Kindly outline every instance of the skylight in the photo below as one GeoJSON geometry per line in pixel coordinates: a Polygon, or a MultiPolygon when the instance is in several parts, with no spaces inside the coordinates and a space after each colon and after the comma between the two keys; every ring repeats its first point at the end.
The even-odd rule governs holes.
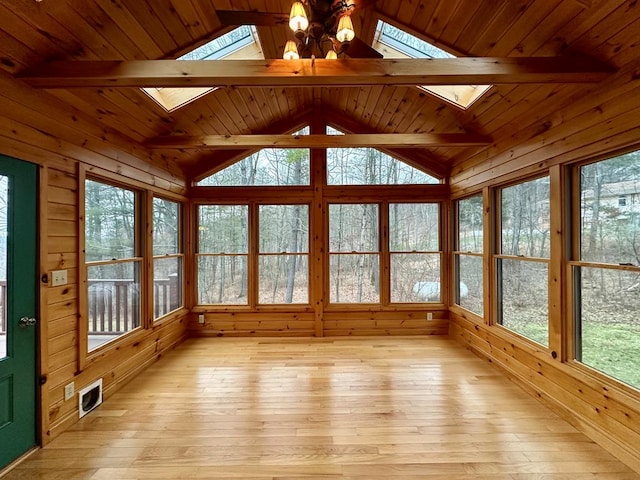
{"type": "MultiPolygon", "coordinates": [[[[377,27],[373,48],[382,54],[384,58],[455,58],[455,56],[429,43],[387,23],[379,21],[377,27]]],[[[490,85],[447,85],[445,86],[420,86],[418,87],[461,108],[466,109],[491,87],[490,85]]]]}
{"type": "MultiPolygon", "coordinates": [[[[259,43],[255,27],[245,25],[237,28],[181,56],[176,60],[208,60],[231,59],[265,59],[259,43]]],[[[171,112],[219,88],[212,85],[212,87],[164,88],[143,88],[142,90],[167,111],[171,112]]]]}

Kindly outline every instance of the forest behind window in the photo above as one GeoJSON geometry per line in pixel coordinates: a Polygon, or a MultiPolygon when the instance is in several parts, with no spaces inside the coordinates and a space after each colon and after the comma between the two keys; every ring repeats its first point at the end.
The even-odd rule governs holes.
{"type": "Polygon", "coordinates": [[[550,248],[550,229],[549,176],[500,189],[500,254],[497,260],[498,282],[498,323],[544,346],[548,346],[548,267],[550,248]]]}
{"type": "Polygon", "coordinates": [[[484,306],[483,281],[483,253],[484,243],[483,220],[483,202],[481,194],[457,201],[457,218],[454,260],[456,281],[455,290],[455,303],[483,317],[484,306]]]}
{"type": "MultiPolygon", "coordinates": [[[[402,185],[439,184],[440,180],[376,149],[362,147],[364,148],[330,148],[326,149],[327,157],[327,185],[402,185]]],[[[327,133],[333,135],[342,135],[343,133],[330,127],[327,133]]]]}
{"type": "Polygon", "coordinates": [[[576,288],[576,359],[635,387],[640,387],[640,373],[637,360],[640,356],[640,230],[640,152],[634,152],[584,166],[580,169],[580,236],[579,261],[574,262],[574,280],[576,288]]]}
{"type": "MultiPolygon", "coordinates": [[[[302,186],[310,184],[310,156],[309,149],[273,149],[267,148],[259,151],[209,176],[197,183],[198,186],[302,186]]],[[[309,130],[307,127],[291,135],[307,135],[309,130]]]]}
{"type": "Polygon", "coordinates": [[[85,183],[85,243],[84,247],[87,279],[89,351],[125,333],[141,326],[141,249],[139,207],[139,194],[131,190],[94,180],[87,179],[85,183]]]}
{"type": "Polygon", "coordinates": [[[183,305],[183,266],[182,225],[181,205],[176,202],[161,198],[153,197],[153,233],[152,237],[153,247],[153,274],[154,278],[153,287],[154,319],[157,319],[168,313],[177,309],[183,305]]]}

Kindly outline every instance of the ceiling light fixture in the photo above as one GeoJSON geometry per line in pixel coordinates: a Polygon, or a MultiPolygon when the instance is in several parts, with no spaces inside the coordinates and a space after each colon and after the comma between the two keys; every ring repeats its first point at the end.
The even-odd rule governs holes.
{"type": "Polygon", "coordinates": [[[356,37],[350,15],[355,5],[345,0],[303,0],[293,2],[290,14],[289,25],[295,36],[296,40],[290,40],[286,43],[283,56],[284,59],[291,59],[324,57],[332,59],[345,52],[350,42],[356,37]]]}

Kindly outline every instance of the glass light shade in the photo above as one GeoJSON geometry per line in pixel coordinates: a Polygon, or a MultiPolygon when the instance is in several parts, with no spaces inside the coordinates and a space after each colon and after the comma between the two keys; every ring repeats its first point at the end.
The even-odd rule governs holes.
{"type": "Polygon", "coordinates": [[[352,22],[349,15],[344,15],[339,19],[338,27],[336,35],[336,39],[340,42],[350,42],[355,36],[352,22]]]}
{"type": "Polygon", "coordinates": [[[327,53],[325,58],[327,59],[331,59],[333,60],[338,58],[337,53],[333,50],[329,50],[327,53]]]}
{"type": "Polygon", "coordinates": [[[290,15],[289,25],[292,31],[306,30],[309,24],[304,7],[301,2],[297,1],[293,3],[291,10],[290,15]]]}
{"type": "Polygon", "coordinates": [[[288,40],[285,45],[283,56],[283,59],[288,60],[295,60],[299,59],[299,56],[296,43],[292,40],[288,40]]]}

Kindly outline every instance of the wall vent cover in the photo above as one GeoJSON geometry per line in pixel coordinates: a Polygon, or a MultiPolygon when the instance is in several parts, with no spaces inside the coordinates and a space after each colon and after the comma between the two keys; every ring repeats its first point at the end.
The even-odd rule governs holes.
{"type": "Polygon", "coordinates": [[[102,386],[102,377],[91,384],[80,390],[78,397],[79,397],[79,417],[81,418],[100,405],[103,399],[102,386]]]}

